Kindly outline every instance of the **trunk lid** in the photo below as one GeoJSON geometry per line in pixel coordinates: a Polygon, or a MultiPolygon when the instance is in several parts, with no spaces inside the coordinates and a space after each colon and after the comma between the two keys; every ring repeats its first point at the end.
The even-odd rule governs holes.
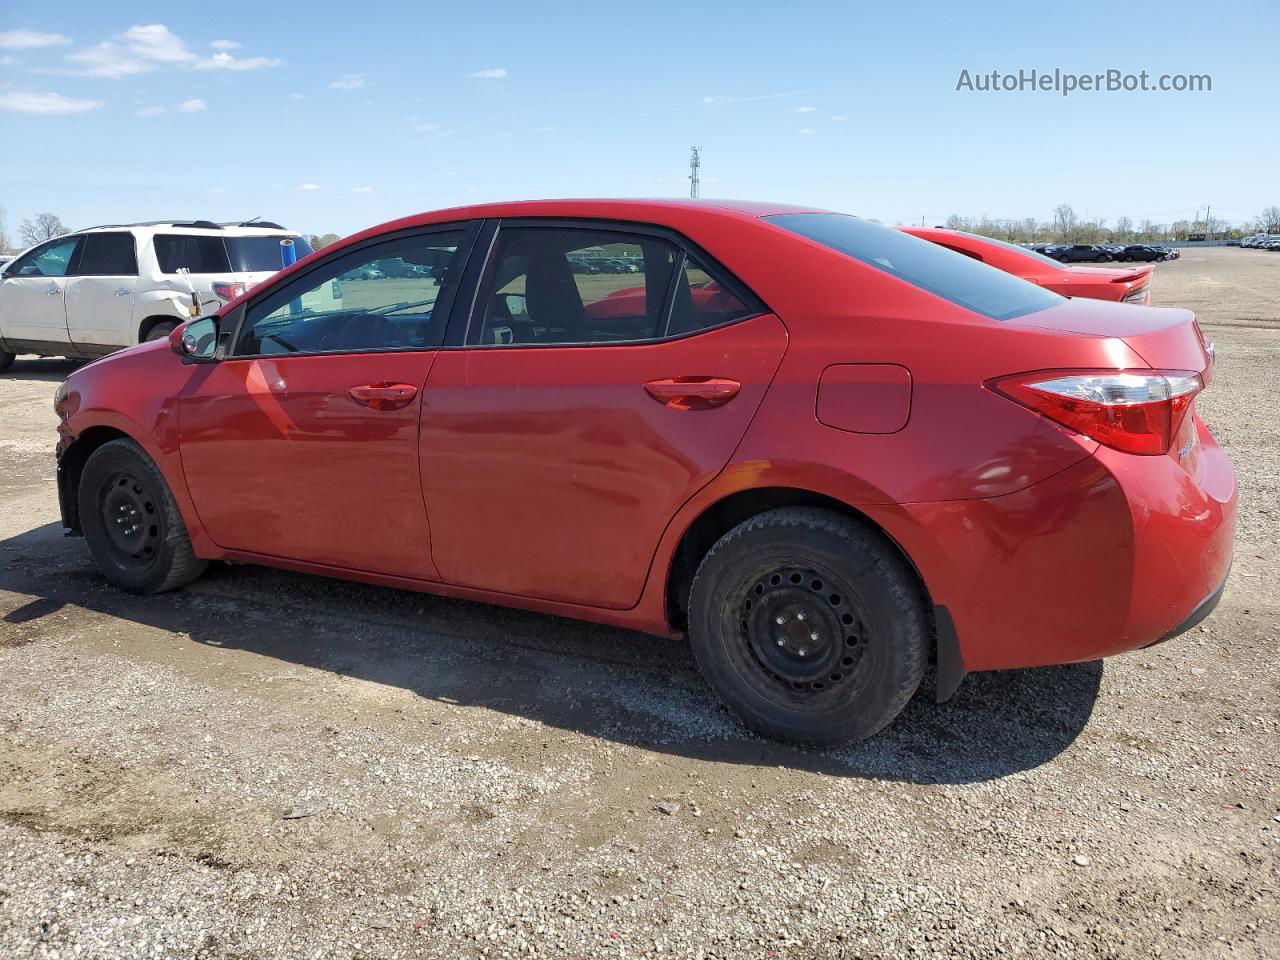
{"type": "Polygon", "coordinates": [[[1055,307],[1007,321],[1022,326],[1106,338],[1120,339],[1154,369],[1178,370],[1202,373],[1207,383],[1211,365],[1210,348],[1192,312],[1181,308],[1137,307],[1128,304],[1083,298],[1068,300],[1055,307]]]}

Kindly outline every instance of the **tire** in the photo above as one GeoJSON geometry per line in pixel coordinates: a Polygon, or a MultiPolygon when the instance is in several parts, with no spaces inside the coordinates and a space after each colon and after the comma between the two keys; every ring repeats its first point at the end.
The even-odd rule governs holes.
{"type": "Polygon", "coordinates": [[[154,325],[147,333],[142,342],[148,342],[165,338],[178,326],[177,322],[162,321],[154,325]]]}
{"type": "Polygon", "coordinates": [[[9,369],[15,361],[16,354],[6,351],[0,350],[0,373],[9,369]]]}
{"type": "Polygon", "coordinates": [[[119,588],[135,593],[154,594],[182,587],[199,577],[208,563],[195,555],[185,526],[168,485],[158,467],[134,440],[121,438],[107,443],[91,453],[82,471],[78,493],[81,525],[89,550],[106,579],[119,588]]]}
{"type": "Polygon", "coordinates": [[[921,590],[908,562],[879,532],[833,511],[817,508],[781,508],[758,514],[726,533],[704,557],[693,580],[689,606],[689,638],[702,673],[727,705],[751,728],[770,737],[813,745],[828,746],[864,740],[884,728],[900,713],[923,680],[929,648],[930,624],[921,590]]]}

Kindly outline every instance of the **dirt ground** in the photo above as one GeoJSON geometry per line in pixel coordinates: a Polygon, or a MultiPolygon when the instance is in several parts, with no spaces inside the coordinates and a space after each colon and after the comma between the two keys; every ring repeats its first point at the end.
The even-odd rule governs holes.
{"type": "Polygon", "coordinates": [[[0,378],[0,957],[570,957],[1275,957],[1280,955],[1280,660],[1277,649],[1280,464],[1280,254],[1211,248],[1156,267],[1155,302],[1193,307],[1219,346],[1220,370],[1200,409],[1237,462],[1243,492],[1235,569],[1221,607],[1207,623],[1175,642],[1101,663],[968,677],[953,701],[939,707],[920,696],[887,732],[859,747],[820,754],[750,736],[714,702],[682,644],[559,619],[256,568],[216,566],[187,591],[138,600],[105,585],[78,539],[63,539],[55,505],[52,396],[69,363],[28,360],[0,378]]]}

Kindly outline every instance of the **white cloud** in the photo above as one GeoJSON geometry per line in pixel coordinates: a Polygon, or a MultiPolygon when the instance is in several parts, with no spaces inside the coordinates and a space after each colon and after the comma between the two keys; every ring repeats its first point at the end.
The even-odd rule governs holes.
{"type": "Polygon", "coordinates": [[[705,96],[701,99],[703,104],[716,106],[760,101],[795,96],[798,92],[784,92],[779,93],[746,97],[739,97],[723,95],[705,96]]]}
{"type": "Polygon", "coordinates": [[[329,84],[330,89],[353,90],[365,88],[368,84],[365,74],[361,73],[344,74],[329,84]]]}
{"type": "Polygon", "coordinates": [[[81,113],[97,109],[103,105],[102,101],[70,98],[54,92],[13,92],[0,94],[0,110],[47,115],[61,115],[81,113]]]}
{"type": "Polygon", "coordinates": [[[474,79],[502,79],[507,77],[508,71],[502,67],[496,67],[479,70],[471,73],[467,76],[474,79]]]}
{"type": "Polygon", "coordinates": [[[374,192],[373,187],[371,186],[361,186],[353,188],[352,193],[370,193],[374,192]]]}
{"type": "Polygon", "coordinates": [[[183,112],[190,113],[203,111],[207,109],[207,104],[202,98],[192,98],[186,100],[177,108],[179,112],[183,112]]]}
{"type": "Polygon", "coordinates": [[[301,100],[305,99],[304,95],[300,93],[292,93],[288,96],[293,100],[301,100]]]}
{"type": "Polygon", "coordinates": [[[160,115],[166,112],[164,107],[158,106],[147,106],[136,111],[135,115],[139,117],[151,117],[160,115]]]}
{"type": "Polygon", "coordinates": [[[187,63],[196,59],[196,55],[190,51],[179,37],[162,24],[131,26],[123,35],[123,41],[132,53],[147,60],[163,63],[187,63]]]}
{"type": "Polygon", "coordinates": [[[242,43],[232,40],[214,40],[209,43],[210,48],[221,50],[232,50],[242,48],[242,43]]]}
{"type": "Polygon", "coordinates": [[[71,44],[71,38],[59,33],[50,33],[25,30],[19,30],[0,32],[0,48],[11,49],[28,49],[71,44]]]}
{"type": "Polygon", "coordinates": [[[79,67],[75,72],[87,75],[115,79],[122,77],[151,72],[156,69],[155,64],[129,54],[114,42],[105,41],[97,45],[68,55],[66,59],[79,67]]]}
{"type": "Polygon", "coordinates": [[[558,130],[558,126],[554,125],[548,125],[536,128],[535,132],[543,133],[554,132],[558,130]]]}
{"type": "Polygon", "coordinates": [[[831,121],[840,122],[844,122],[848,120],[848,117],[843,115],[835,115],[831,117],[831,121]]]}
{"type": "Polygon", "coordinates": [[[321,189],[320,185],[313,183],[302,183],[297,188],[298,190],[307,191],[315,191],[321,189]]]}
{"type": "Polygon", "coordinates": [[[284,62],[280,59],[261,56],[239,58],[235,57],[224,50],[207,59],[200,60],[194,64],[196,69],[221,69],[237,71],[245,71],[277,66],[284,62]]]}
{"type": "Polygon", "coordinates": [[[112,79],[151,72],[162,66],[173,66],[192,69],[250,70],[279,65],[282,60],[263,56],[238,58],[227,52],[229,45],[240,46],[236,41],[214,41],[211,45],[220,52],[208,57],[202,57],[190,50],[184,41],[164,24],[133,25],[117,38],[69,54],[66,59],[75,66],[73,72],[112,79]]]}
{"type": "Polygon", "coordinates": [[[799,135],[810,135],[814,133],[814,130],[811,128],[803,128],[798,131],[799,135]]]}
{"type": "Polygon", "coordinates": [[[413,129],[422,133],[427,133],[435,131],[437,129],[435,124],[423,122],[415,122],[413,125],[413,129]]]}
{"type": "Polygon", "coordinates": [[[816,111],[816,108],[812,106],[803,106],[796,109],[796,112],[801,113],[811,113],[816,111]]]}

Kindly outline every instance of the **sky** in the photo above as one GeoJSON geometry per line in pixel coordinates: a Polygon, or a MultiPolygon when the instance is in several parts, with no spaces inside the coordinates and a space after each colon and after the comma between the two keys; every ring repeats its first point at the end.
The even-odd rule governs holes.
{"type": "Polygon", "coordinates": [[[16,4],[0,4],[0,196],[12,238],[21,219],[52,211],[71,227],[162,218],[271,219],[307,233],[347,233],[406,214],[482,201],[577,196],[686,196],[690,145],[703,147],[702,196],[789,202],[844,211],[893,223],[940,223],[947,215],[1050,219],[1054,206],[1069,202],[1081,218],[1187,220],[1209,204],[1215,217],[1241,222],[1280,202],[1280,130],[1275,65],[1280,42],[1280,5],[1273,0],[1151,3],[895,3],[586,2],[273,2],[16,4]],[[987,92],[956,89],[963,74],[1069,71],[1211,75],[1211,92],[987,92]]]}

